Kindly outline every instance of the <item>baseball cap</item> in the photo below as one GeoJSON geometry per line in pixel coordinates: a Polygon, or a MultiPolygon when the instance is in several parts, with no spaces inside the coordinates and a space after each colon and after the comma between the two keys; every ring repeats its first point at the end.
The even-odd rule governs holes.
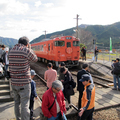
{"type": "Polygon", "coordinates": [[[61,66],[65,66],[65,63],[63,62],[60,63],[61,66]]]}
{"type": "Polygon", "coordinates": [[[5,45],[1,45],[2,48],[5,48],[5,45]]]}
{"type": "Polygon", "coordinates": [[[34,75],[36,75],[35,71],[33,70],[29,71],[31,72],[31,76],[34,75]]]}
{"type": "Polygon", "coordinates": [[[84,74],[83,76],[82,74],[82,77],[79,81],[83,82],[86,81],[90,80],[90,76],[88,74],[84,74]]]}

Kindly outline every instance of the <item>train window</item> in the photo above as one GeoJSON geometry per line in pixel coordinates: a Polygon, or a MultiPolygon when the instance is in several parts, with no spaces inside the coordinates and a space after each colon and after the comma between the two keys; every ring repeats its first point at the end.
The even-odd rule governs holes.
{"type": "Polygon", "coordinates": [[[66,37],[66,39],[72,39],[72,37],[66,37]]]}
{"type": "Polygon", "coordinates": [[[35,47],[33,46],[32,45],[32,50],[35,51],[35,47]]]}
{"type": "Polygon", "coordinates": [[[48,44],[48,51],[50,51],[50,44],[48,44]]]}
{"type": "Polygon", "coordinates": [[[42,46],[42,52],[43,50],[43,44],[42,46]]]}
{"type": "Polygon", "coordinates": [[[55,41],[55,44],[53,45],[58,46],[65,46],[65,42],[63,41],[55,41]]]}
{"type": "Polygon", "coordinates": [[[40,44],[38,47],[38,51],[40,51],[40,44]]]}
{"type": "Polygon", "coordinates": [[[79,46],[80,44],[80,42],[78,41],[73,41],[73,46],[79,46]]]}
{"type": "Polygon", "coordinates": [[[71,47],[71,42],[67,42],[67,47],[71,47]]]}
{"type": "Polygon", "coordinates": [[[35,50],[37,50],[37,46],[35,46],[35,50]]]}

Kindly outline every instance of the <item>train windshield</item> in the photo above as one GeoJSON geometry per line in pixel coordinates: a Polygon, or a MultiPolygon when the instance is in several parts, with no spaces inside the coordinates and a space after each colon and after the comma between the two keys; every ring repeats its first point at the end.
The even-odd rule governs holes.
{"type": "Polygon", "coordinates": [[[64,46],[65,44],[65,42],[63,41],[55,41],[55,46],[64,46]]]}
{"type": "Polygon", "coordinates": [[[78,41],[73,41],[73,46],[79,46],[80,44],[80,42],[78,41]]]}

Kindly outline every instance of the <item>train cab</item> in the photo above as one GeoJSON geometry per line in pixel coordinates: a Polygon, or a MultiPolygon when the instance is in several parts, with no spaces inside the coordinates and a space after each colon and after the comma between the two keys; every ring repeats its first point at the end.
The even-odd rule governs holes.
{"type": "Polygon", "coordinates": [[[54,39],[54,46],[56,53],[55,52],[56,56],[56,61],[55,59],[56,63],[56,67],[57,65],[57,60],[58,62],[58,63],[64,61],[67,67],[68,66],[76,66],[78,65],[78,61],[80,56],[80,44],[79,39],[78,41],[75,37],[71,36],[62,36],[64,37],[59,37],[54,39]]]}

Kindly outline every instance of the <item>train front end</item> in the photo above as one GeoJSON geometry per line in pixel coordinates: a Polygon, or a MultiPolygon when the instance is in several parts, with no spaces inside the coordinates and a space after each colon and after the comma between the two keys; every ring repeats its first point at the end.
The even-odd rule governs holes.
{"type": "Polygon", "coordinates": [[[70,36],[61,36],[63,37],[59,37],[54,40],[54,44],[56,55],[56,61],[55,59],[56,63],[56,65],[57,67],[60,62],[65,62],[66,66],[66,67],[70,67],[77,66],[79,65],[80,51],[80,40],[75,38],[76,37],[70,36]]]}

